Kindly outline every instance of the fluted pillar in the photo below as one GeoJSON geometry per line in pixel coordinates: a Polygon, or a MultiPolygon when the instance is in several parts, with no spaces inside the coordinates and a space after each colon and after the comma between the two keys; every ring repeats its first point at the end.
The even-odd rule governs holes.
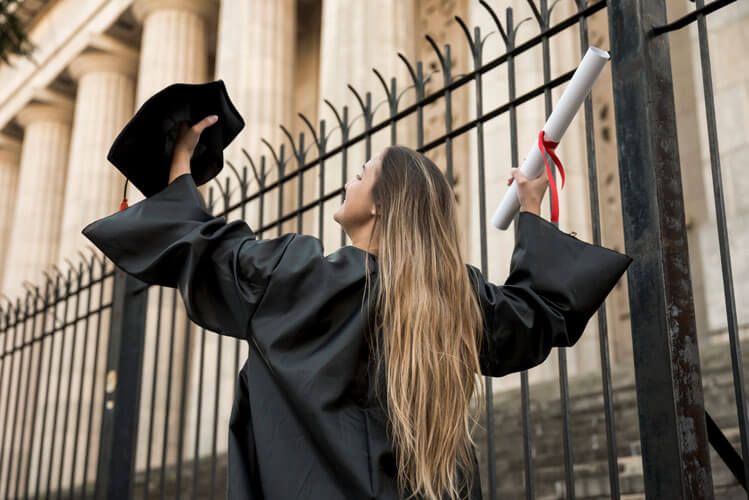
{"type": "MultiPolygon", "coordinates": [[[[224,159],[239,167],[248,164],[242,152],[244,147],[256,162],[261,154],[269,155],[269,151],[260,140],[265,139],[276,148],[285,139],[278,125],[289,125],[293,120],[296,29],[296,0],[222,0],[218,20],[216,64],[214,79],[223,79],[231,99],[247,125],[224,152],[224,159]]],[[[218,386],[220,401],[231,401],[238,370],[246,356],[246,344],[209,334],[205,343],[205,360],[216,360],[220,342],[225,362],[218,366],[209,361],[209,368],[202,374],[205,385],[218,386]],[[235,350],[241,350],[240,355],[235,358],[235,350]],[[215,383],[216,377],[220,378],[220,384],[215,383]]],[[[219,436],[227,435],[231,405],[221,405],[216,409],[213,398],[203,397],[201,408],[189,405],[187,416],[189,429],[196,425],[199,411],[203,422],[216,413],[216,431],[219,436]]],[[[199,439],[199,448],[204,453],[211,449],[213,436],[213,425],[202,425],[198,436],[192,433],[187,437],[186,448],[194,449],[195,439],[199,439]]],[[[231,203],[238,202],[241,195],[236,177],[229,167],[225,167],[216,178],[223,185],[228,176],[232,190],[231,203]]],[[[245,209],[245,219],[255,231],[260,227],[258,201],[252,201],[245,209]]],[[[284,185],[284,204],[287,211],[296,207],[295,180],[284,185]]],[[[276,214],[277,190],[264,196],[266,222],[276,214]]],[[[200,357],[194,356],[190,370],[190,387],[197,387],[200,375],[200,357]]],[[[269,175],[268,182],[273,182],[278,178],[275,170],[269,175]]],[[[223,440],[219,445],[219,453],[226,450],[223,440]]],[[[275,236],[275,230],[259,236],[275,236]]],[[[284,230],[296,230],[289,225],[284,230]]],[[[251,189],[258,189],[254,182],[251,189]]],[[[211,181],[215,191],[216,182],[211,181]]]]}
{"type": "MultiPolygon", "coordinates": [[[[296,0],[222,0],[220,8],[215,78],[224,80],[231,98],[245,121],[246,127],[224,153],[224,158],[237,166],[248,164],[241,151],[244,147],[256,162],[261,154],[271,155],[260,139],[265,139],[276,149],[285,139],[278,125],[289,126],[293,119],[296,28],[296,0]]],[[[261,222],[253,218],[259,211],[254,203],[246,210],[252,227],[258,227],[261,222]]],[[[231,186],[237,186],[237,181],[230,169],[226,168],[217,176],[222,185],[227,176],[232,177],[231,186]]],[[[271,191],[265,198],[265,207],[276,207],[277,193],[271,191]]],[[[292,183],[287,183],[284,187],[286,193],[295,193],[292,183]]],[[[278,178],[274,168],[267,181],[272,182],[278,178]]],[[[232,202],[239,201],[239,189],[233,192],[232,202]]],[[[296,202],[296,196],[285,196],[285,202],[296,202]]],[[[295,208],[287,203],[286,209],[295,208]]]]}
{"type": "Polygon", "coordinates": [[[225,152],[225,158],[241,164],[242,160],[241,146],[254,155],[264,151],[260,139],[264,138],[275,146],[282,140],[283,136],[279,128],[280,124],[288,125],[292,118],[293,108],[294,58],[296,35],[296,0],[222,0],[220,9],[215,78],[224,80],[232,100],[245,120],[246,127],[225,152]]]}
{"type": "MultiPolygon", "coordinates": [[[[217,0],[136,0],[132,7],[134,15],[143,24],[138,77],[136,91],[136,107],[163,88],[174,83],[200,83],[208,81],[209,77],[208,63],[209,23],[213,23],[218,6],[217,0]]],[[[129,200],[131,204],[143,198],[141,194],[136,188],[129,186],[129,200]]]]}
{"type": "Polygon", "coordinates": [[[19,141],[0,135],[0,283],[4,274],[4,263],[10,241],[10,233],[12,226],[13,214],[15,207],[18,178],[21,144],[19,141]]]}
{"type": "MultiPolygon", "coordinates": [[[[150,287],[146,320],[146,334],[143,364],[143,388],[140,420],[147,423],[153,415],[154,428],[160,430],[159,442],[166,436],[166,458],[161,455],[161,444],[151,457],[152,463],[174,464],[177,459],[179,436],[181,398],[185,398],[190,408],[194,390],[181,387],[184,372],[188,370],[194,343],[198,338],[193,325],[189,330],[182,300],[175,289],[150,287]],[[152,408],[150,404],[155,383],[156,405],[152,408]],[[170,392],[167,396],[167,387],[170,383],[170,392]]],[[[201,83],[210,80],[208,63],[210,36],[218,5],[217,0],[136,0],[133,5],[133,14],[143,24],[136,94],[136,107],[163,88],[174,83],[201,83]]],[[[136,470],[142,470],[146,465],[148,446],[148,432],[139,433],[138,452],[136,458],[136,470]]],[[[129,186],[129,201],[132,205],[144,197],[135,187],[129,186]]],[[[206,196],[207,185],[200,190],[206,196]]]]}
{"type": "Polygon", "coordinates": [[[40,104],[30,104],[19,113],[17,120],[25,129],[21,158],[20,174],[16,207],[6,260],[3,290],[11,296],[21,293],[23,279],[35,284],[42,283],[42,272],[56,262],[60,233],[60,225],[72,119],[72,106],[40,104]]]}
{"type": "MultiPolygon", "coordinates": [[[[347,84],[351,84],[364,97],[365,91],[373,91],[373,106],[385,98],[385,94],[379,81],[372,71],[373,67],[378,69],[388,83],[391,77],[397,77],[400,90],[411,84],[407,70],[396,54],[403,52],[412,62],[415,51],[415,2],[411,0],[362,0],[354,2],[346,0],[324,0],[322,12],[320,79],[320,101],[327,99],[340,110],[345,105],[349,106],[349,118],[361,115],[361,110],[347,84]]],[[[343,179],[339,156],[332,159],[326,165],[325,193],[340,188],[360,169],[361,164],[368,160],[363,143],[348,152],[348,179],[343,179]]],[[[339,196],[325,204],[323,217],[324,225],[323,243],[326,253],[334,251],[341,244],[341,227],[331,218],[342,202],[339,196]]],[[[390,131],[386,130],[372,137],[371,157],[390,143],[390,131]]],[[[413,146],[414,128],[400,125],[397,142],[413,146]]],[[[329,123],[329,131],[337,126],[334,116],[327,106],[321,106],[319,115],[329,123]]],[[[375,118],[375,123],[387,118],[387,106],[381,106],[375,118]]],[[[330,148],[337,146],[341,134],[332,134],[330,148]]],[[[363,120],[359,119],[352,134],[361,133],[363,120]]],[[[313,195],[317,196],[317,186],[315,186],[313,195]]],[[[318,229],[316,224],[314,229],[316,236],[318,229]]]]}
{"type": "Polygon", "coordinates": [[[346,84],[351,84],[360,92],[371,91],[381,99],[384,95],[380,83],[372,72],[374,66],[387,81],[394,75],[404,87],[410,83],[405,66],[397,57],[397,52],[402,52],[409,58],[413,56],[415,49],[415,36],[414,29],[416,14],[414,0],[364,0],[353,2],[346,0],[324,0],[323,5],[322,20],[320,90],[322,98],[328,98],[335,106],[353,105],[355,101],[346,84]]]}
{"type": "Polygon", "coordinates": [[[137,60],[134,53],[132,57],[102,53],[86,53],[75,59],[69,67],[70,74],[78,81],[78,87],[71,142],[63,212],[62,232],[58,260],[73,258],[78,250],[90,243],[81,234],[81,230],[88,222],[115,212],[118,208],[124,185],[125,177],[106,160],[106,155],[115,137],[133,113],[137,60]]]}
{"type": "Polygon", "coordinates": [[[171,83],[198,83],[206,81],[208,74],[208,50],[207,21],[211,21],[218,7],[217,0],[136,0],[133,5],[133,13],[143,25],[142,32],[139,73],[136,98],[137,104],[141,104],[154,93],[171,83]]]}

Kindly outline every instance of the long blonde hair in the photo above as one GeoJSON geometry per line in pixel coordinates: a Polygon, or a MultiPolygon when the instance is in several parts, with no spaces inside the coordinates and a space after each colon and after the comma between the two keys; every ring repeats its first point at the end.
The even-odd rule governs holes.
{"type": "Polygon", "coordinates": [[[379,342],[372,343],[379,380],[383,380],[389,431],[397,458],[398,486],[411,497],[431,499],[458,498],[463,485],[459,484],[458,473],[470,482],[474,471],[472,429],[475,422],[469,409],[471,398],[480,382],[479,353],[483,319],[460,249],[454,194],[444,175],[434,163],[422,154],[403,146],[391,146],[383,154],[381,171],[371,191],[377,214],[372,234],[376,238],[379,281],[374,298],[376,331],[382,332],[379,342]]]}

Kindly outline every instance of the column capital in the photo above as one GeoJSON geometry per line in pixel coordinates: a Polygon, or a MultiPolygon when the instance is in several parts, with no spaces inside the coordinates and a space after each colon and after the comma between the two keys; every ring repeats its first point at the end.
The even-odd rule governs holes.
{"type": "Polygon", "coordinates": [[[149,14],[158,10],[168,10],[189,11],[207,19],[217,15],[219,4],[218,0],[135,0],[132,7],[132,12],[137,20],[142,23],[149,14]]]}
{"type": "Polygon", "coordinates": [[[68,124],[72,123],[73,115],[73,110],[72,105],[69,107],[38,103],[27,104],[16,116],[17,122],[24,128],[30,124],[35,122],[44,121],[60,122],[68,124]]]}
{"type": "Polygon", "coordinates": [[[79,55],[69,64],[68,71],[73,79],[78,80],[86,74],[96,72],[119,73],[131,77],[135,77],[138,66],[138,59],[121,54],[117,54],[95,51],[97,52],[86,52],[79,55]]]}

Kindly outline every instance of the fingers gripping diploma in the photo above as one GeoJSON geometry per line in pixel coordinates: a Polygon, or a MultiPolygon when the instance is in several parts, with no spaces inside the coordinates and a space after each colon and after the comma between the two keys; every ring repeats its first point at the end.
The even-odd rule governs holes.
{"type": "Polygon", "coordinates": [[[209,115],[192,126],[188,126],[187,122],[183,122],[180,127],[175,143],[170,170],[169,183],[185,173],[190,173],[190,160],[197,145],[201,134],[204,130],[218,121],[218,115],[209,115]]]}
{"type": "Polygon", "coordinates": [[[512,168],[510,176],[507,183],[509,185],[516,181],[517,185],[518,195],[521,206],[520,210],[530,212],[536,215],[540,215],[540,206],[547,187],[549,183],[546,175],[542,175],[535,179],[528,179],[519,168],[512,168]]]}

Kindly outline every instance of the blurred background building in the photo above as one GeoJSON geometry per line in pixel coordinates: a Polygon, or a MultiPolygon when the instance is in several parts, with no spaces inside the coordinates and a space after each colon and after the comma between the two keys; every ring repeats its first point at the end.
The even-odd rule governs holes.
{"type": "MultiPolygon", "coordinates": [[[[12,56],[8,64],[0,64],[0,281],[3,293],[12,300],[24,292],[24,284],[41,284],[44,272],[76,262],[89,244],[79,232],[89,222],[118,210],[125,178],[104,158],[116,134],[145,99],[171,83],[223,79],[247,126],[224,155],[236,167],[249,165],[246,153],[258,164],[262,155],[290,154],[291,144],[279,125],[284,125],[294,139],[308,129],[298,112],[315,124],[325,119],[332,147],[341,140],[329,101],[338,111],[348,105],[350,117],[362,114],[349,83],[362,95],[371,90],[375,107],[385,99],[383,87],[371,69],[376,67],[386,81],[395,76],[403,93],[402,108],[415,99],[406,67],[397,55],[422,62],[431,79],[426,90],[443,86],[439,60],[423,35],[429,33],[440,46],[449,42],[457,73],[471,70],[471,57],[454,15],[482,28],[484,34],[497,30],[478,0],[26,0],[18,5],[35,50],[30,58],[12,56]]],[[[726,343],[726,325],[709,167],[709,151],[704,122],[696,27],[670,34],[695,304],[699,329],[705,343],[726,343]]],[[[741,170],[749,149],[749,2],[740,2],[709,18],[715,94],[739,319],[743,331],[749,326],[749,179],[741,170]]],[[[624,251],[610,69],[606,69],[592,91],[603,245],[624,251]]],[[[590,242],[589,190],[582,118],[576,118],[558,151],[568,171],[567,185],[561,193],[561,229],[590,242]]],[[[472,134],[455,138],[452,154],[466,261],[476,262],[479,254],[475,139],[472,134]]],[[[511,163],[509,121],[503,116],[486,123],[487,218],[501,198],[511,163]]],[[[617,366],[627,368],[632,361],[626,283],[623,279],[607,302],[611,361],[617,366]]],[[[587,333],[567,355],[571,376],[601,369],[595,321],[587,333]]],[[[569,28],[552,39],[552,76],[574,69],[581,57],[577,30],[569,28]]],[[[500,284],[507,274],[514,235],[488,228],[489,278],[500,284]]],[[[538,97],[518,107],[518,134],[522,155],[544,122],[544,100],[538,97]]],[[[518,95],[544,82],[539,46],[516,60],[518,95]]],[[[504,66],[484,77],[484,106],[496,106],[508,100],[507,77],[504,66]]],[[[221,369],[223,405],[216,418],[220,436],[225,436],[235,371],[228,363],[221,369]]],[[[340,202],[336,197],[325,204],[323,244],[327,254],[340,246],[340,230],[331,217],[340,202]]],[[[473,118],[476,96],[465,87],[453,96],[452,115],[456,126],[473,118]]],[[[439,101],[425,110],[425,139],[444,133],[444,105],[439,101]]],[[[589,20],[591,44],[608,49],[608,21],[604,10],[589,20]]],[[[532,15],[525,0],[490,0],[497,13],[513,6],[517,23],[532,15]]],[[[558,374],[555,355],[530,373],[532,383],[552,379],[558,374]]],[[[337,189],[346,181],[334,160],[328,166],[325,189],[337,189]]],[[[315,169],[305,180],[304,203],[317,199],[320,185],[315,169]]],[[[496,32],[486,40],[485,61],[506,51],[496,32]]],[[[552,19],[562,19],[578,9],[573,1],[562,1],[555,8],[552,19]]],[[[415,126],[398,128],[398,142],[415,147],[415,126]]],[[[689,0],[670,0],[670,18],[690,10],[689,0]]],[[[305,214],[304,232],[319,235],[317,214],[305,214]]],[[[388,129],[373,137],[373,153],[389,143],[388,129]]],[[[537,33],[530,23],[518,27],[518,44],[537,33]]],[[[251,202],[245,216],[251,227],[263,225],[251,202]]],[[[495,381],[495,391],[518,386],[516,376],[495,381]]],[[[356,167],[367,158],[363,149],[350,152],[349,164],[356,167]]],[[[446,152],[439,147],[428,155],[444,168],[446,152]]],[[[284,211],[297,208],[296,196],[285,197],[284,211]]],[[[128,195],[131,205],[143,198],[132,185],[128,195]]],[[[375,123],[387,116],[386,103],[375,114],[375,123]]],[[[233,174],[225,167],[217,182],[233,174]]],[[[192,364],[194,344],[186,346],[192,364]]],[[[296,230],[291,222],[282,232],[296,230]]]]}

